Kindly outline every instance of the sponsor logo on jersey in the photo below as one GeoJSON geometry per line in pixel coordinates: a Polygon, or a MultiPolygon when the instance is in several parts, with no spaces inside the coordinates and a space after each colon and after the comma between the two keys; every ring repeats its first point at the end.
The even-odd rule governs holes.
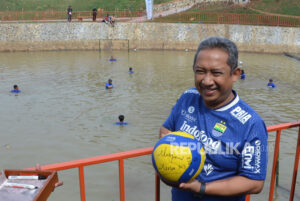
{"type": "Polygon", "coordinates": [[[195,108],[191,106],[188,108],[188,114],[185,109],[184,111],[182,108],[181,113],[181,114],[184,118],[185,119],[188,121],[193,122],[194,122],[198,119],[195,117],[194,117],[191,115],[189,113],[193,113],[195,109],[195,108]]]}
{"type": "Polygon", "coordinates": [[[252,117],[251,114],[250,114],[244,110],[239,106],[236,107],[230,112],[232,116],[233,116],[239,120],[242,124],[244,124],[252,117]]]}
{"type": "Polygon", "coordinates": [[[203,166],[205,173],[206,171],[206,176],[207,176],[212,172],[214,171],[213,165],[209,163],[207,164],[205,164],[204,167],[203,166]]]}
{"type": "Polygon", "coordinates": [[[260,140],[256,140],[255,143],[255,168],[254,173],[260,173],[261,157],[261,142],[260,140]]]}
{"type": "Polygon", "coordinates": [[[204,130],[198,130],[197,126],[192,126],[187,123],[187,121],[184,121],[180,128],[181,131],[192,134],[198,141],[202,142],[202,143],[204,146],[206,153],[215,154],[220,152],[221,147],[221,143],[220,141],[216,141],[209,137],[207,135],[204,130]]]}
{"type": "Polygon", "coordinates": [[[216,123],[212,131],[212,133],[215,137],[219,137],[226,131],[227,127],[225,125],[226,123],[222,121],[220,122],[222,123],[216,123]]]}
{"type": "Polygon", "coordinates": [[[254,146],[251,146],[250,143],[245,143],[244,150],[243,148],[242,155],[242,166],[245,170],[246,169],[253,171],[254,167],[251,164],[254,154],[254,146]]]}
{"type": "Polygon", "coordinates": [[[191,105],[188,109],[188,111],[191,115],[195,110],[196,109],[192,106],[191,105]]]}

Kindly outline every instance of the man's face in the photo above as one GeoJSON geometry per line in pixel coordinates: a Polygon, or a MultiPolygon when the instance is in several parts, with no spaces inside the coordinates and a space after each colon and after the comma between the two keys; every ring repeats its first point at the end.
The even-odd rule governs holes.
{"type": "Polygon", "coordinates": [[[216,48],[212,49],[201,50],[198,55],[194,68],[195,82],[195,86],[202,96],[206,106],[212,109],[220,107],[226,104],[231,101],[234,97],[232,90],[233,83],[239,78],[241,69],[237,68],[230,74],[231,68],[227,63],[228,55],[224,50],[216,48]]]}

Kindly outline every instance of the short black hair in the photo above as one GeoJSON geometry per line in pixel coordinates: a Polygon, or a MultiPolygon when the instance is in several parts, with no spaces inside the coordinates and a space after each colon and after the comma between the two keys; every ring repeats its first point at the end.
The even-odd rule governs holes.
{"type": "Polygon", "coordinates": [[[14,89],[18,88],[18,85],[14,85],[13,87],[14,89]]]}
{"type": "Polygon", "coordinates": [[[195,55],[194,58],[193,68],[195,67],[197,60],[198,55],[201,50],[212,49],[218,48],[224,51],[228,54],[228,58],[227,63],[230,67],[231,69],[231,74],[234,70],[234,69],[238,67],[238,51],[237,47],[234,42],[226,38],[219,37],[217,36],[213,36],[215,37],[210,37],[204,40],[200,43],[198,47],[195,55]]]}
{"type": "Polygon", "coordinates": [[[120,122],[123,122],[125,117],[123,116],[125,115],[119,115],[119,117],[118,117],[120,122]]]}

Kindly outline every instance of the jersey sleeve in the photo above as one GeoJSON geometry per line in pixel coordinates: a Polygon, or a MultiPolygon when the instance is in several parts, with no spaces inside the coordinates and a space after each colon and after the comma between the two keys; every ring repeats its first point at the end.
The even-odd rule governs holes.
{"type": "Polygon", "coordinates": [[[267,171],[268,153],[267,136],[268,134],[264,123],[260,118],[260,121],[255,122],[251,127],[248,136],[244,145],[242,153],[240,154],[239,175],[244,176],[251,179],[256,180],[265,180],[267,171]]]}
{"type": "Polygon", "coordinates": [[[180,110],[182,103],[182,101],[183,97],[182,99],[183,94],[177,101],[175,105],[173,107],[171,111],[171,112],[166,120],[163,124],[162,126],[171,131],[176,131],[176,123],[178,119],[180,111],[180,110]]]}

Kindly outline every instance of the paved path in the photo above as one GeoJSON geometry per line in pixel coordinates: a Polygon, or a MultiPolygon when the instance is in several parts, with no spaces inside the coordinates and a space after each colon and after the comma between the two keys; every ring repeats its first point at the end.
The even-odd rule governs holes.
{"type": "MultiPolygon", "coordinates": [[[[187,10],[193,7],[195,5],[191,5],[189,6],[188,6],[180,8],[173,9],[165,11],[153,13],[153,18],[163,17],[166,16],[182,12],[187,10]]],[[[138,17],[131,20],[128,22],[140,22],[147,21],[147,17],[146,15],[142,17],[138,17]]]]}

